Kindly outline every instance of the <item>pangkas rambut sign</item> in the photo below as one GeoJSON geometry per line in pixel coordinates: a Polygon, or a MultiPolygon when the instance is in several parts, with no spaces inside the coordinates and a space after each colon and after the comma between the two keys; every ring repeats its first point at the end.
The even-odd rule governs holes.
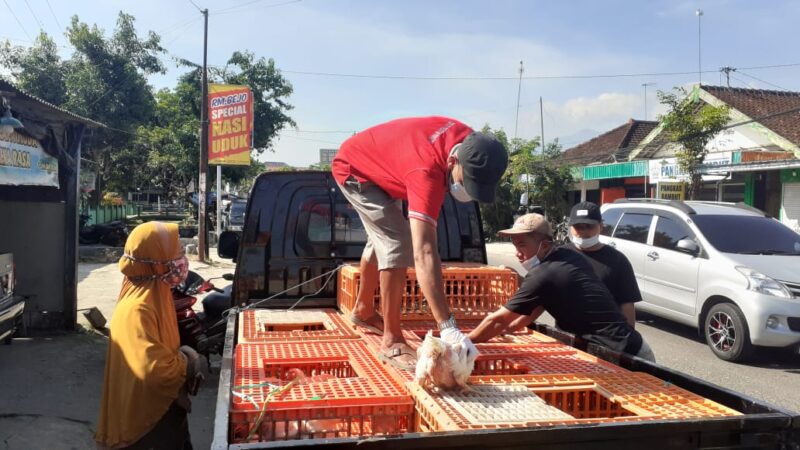
{"type": "Polygon", "coordinates": [[[251,91],[247,86],[233,85],[209,84],[208,103],[209,107],[209,164],[216,165],[250,165],[250,151],[252,147],[253,123],[253,100],[251,91]]]}

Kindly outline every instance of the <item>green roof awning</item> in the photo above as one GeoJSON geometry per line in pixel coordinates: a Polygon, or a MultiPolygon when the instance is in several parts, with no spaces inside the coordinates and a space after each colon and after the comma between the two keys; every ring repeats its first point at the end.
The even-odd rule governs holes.
{"type": "Polygon", "coordinates": [[[620,163],[586,166],[582,167],[583,173],[583,179],[588,180],[621,178],[647,176],[648,172],[648,160],[633,161],[620,163]]]}

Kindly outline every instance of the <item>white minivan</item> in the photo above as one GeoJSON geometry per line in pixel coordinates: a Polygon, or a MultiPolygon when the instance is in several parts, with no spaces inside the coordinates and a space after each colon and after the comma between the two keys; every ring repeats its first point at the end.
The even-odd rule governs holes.
{"type": "Polygon", "coordinates": [[[635,305],[639,310],[698,328],[715,354],[723,360],[741,361],[751,354],[755,346],[786,347],[800,344],[800,235],[761,211],[746,205],[720,202],[673,201],[646,199],[621,199],[601,207],[604,225],[601,241],[621,251],[630,260],[644,300],[635,305]]]}

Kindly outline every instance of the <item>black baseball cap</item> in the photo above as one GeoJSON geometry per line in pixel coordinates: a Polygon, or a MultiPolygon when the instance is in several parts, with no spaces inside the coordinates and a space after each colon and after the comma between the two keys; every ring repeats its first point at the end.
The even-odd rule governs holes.
{"type": "Polygon", "coordinates": [[[483,203],[494,203],[496,188],[508,165],[508,154],[506,149],[500,141],[490,134],[479,132],[473,132],[465,138],[457,152],[457,158],[463,169],[463,184],[467,193],[473,199],[483,203]]]}
{"type": "Polygon", "coordinates": [[[603,222],[600,208],[597,204],[590,202],[582,202],[577,204],[572,208],[569,221],[570,226],[577,224],[588,224],[595,225],[603,222]]]}

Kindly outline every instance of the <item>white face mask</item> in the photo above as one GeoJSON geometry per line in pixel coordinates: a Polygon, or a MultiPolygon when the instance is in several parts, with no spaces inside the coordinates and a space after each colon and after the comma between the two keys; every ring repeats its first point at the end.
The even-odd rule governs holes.
{"type": "MultiPolygon", "coordinates": [[[[449,176],[450,193],[457,201],[466,203],[473,200],[467,192],[465,188],[462,183],[457,183],[452,179],[452,170],[449,176]]],[[[456,144],[450,152],[450,156],[454,156],[461,144],[456,144]]]]}
{"type": "Polygon", "coordinates": [[[600,241],[599,235],[595,235],[594,237],[588,238],[582,238],[578,236],[571,235],[571,240],[578,248],[583,249],[587,249],[597,245],[600,241]]]}
{"type": "Polygon", "coordinates": [[[538,266],[541,262],[538,257],[539,256],[533,256],[533,257],[529,259],[524,261],[521,263],[524,269],[528,271],[532,270],[534,267],[538,266]]]}
{"type": "Polygon", "coordinates": [[[452,174],[450,180],[451,181],[450,186],[450,193],[457,201],[467,203],[473,200],[467,192],[463,184],[459,183],[455,183],[452,179],[452,174]]]}
{"type": "Polygon", "coordinates": [[[541,262],[538,256],[543,241],[541,241],[534,255],[530,258],[526,260],[521,263],[523,267],[528,271],[532,270],[534,267],[538,266],[541,262]]]}

